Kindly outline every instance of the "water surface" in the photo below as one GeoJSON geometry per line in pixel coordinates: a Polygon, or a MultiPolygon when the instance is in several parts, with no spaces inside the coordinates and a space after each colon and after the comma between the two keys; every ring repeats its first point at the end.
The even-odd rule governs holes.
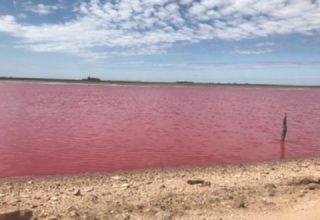
{"type": "Polygon", "coordinates": [[[0,90],[0,177],[34,175],[71,174],[89,172],[103,172],[129,169],[192,165],[208,165],[259,161],[289,158],[300,158],[320,156],[320,89],[277,88],[222,87],[122,86],[32,83],[9,83],[1,82],[0,90]],[[282,127],[282,119],[284,112],[288,112],[288,130],[286,146],[281,146],[279,141],[282,127]]]}

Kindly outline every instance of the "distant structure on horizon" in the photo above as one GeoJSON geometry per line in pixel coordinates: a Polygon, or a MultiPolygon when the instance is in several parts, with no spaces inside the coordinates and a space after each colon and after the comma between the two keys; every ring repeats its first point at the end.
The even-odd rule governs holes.
{"type": "Polygon", "coordinates": [[[102,81],[100,80],[102,79],[93,77],[88,76],[88,77],[81,80],[88,81],[102,81]]]}
{"type": "Polygon", "coordinates": [[[194,84],[194,82],[190,81],[176,81],[176,84],[194,84]]]}

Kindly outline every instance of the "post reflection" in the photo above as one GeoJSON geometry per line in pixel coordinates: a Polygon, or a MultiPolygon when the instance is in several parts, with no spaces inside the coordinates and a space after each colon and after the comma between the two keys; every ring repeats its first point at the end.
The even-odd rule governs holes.
{"type": "Polygon", "coordinates": [[[281,160],[285,159],[285,142],[281,141],[280,142],[280,158],[281,160]]]}

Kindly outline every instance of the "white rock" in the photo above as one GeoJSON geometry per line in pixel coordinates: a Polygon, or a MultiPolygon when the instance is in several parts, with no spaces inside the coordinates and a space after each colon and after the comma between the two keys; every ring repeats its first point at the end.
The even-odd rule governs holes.
{"type": "Polygon", "coordinates": [[[112,176],[111,179],[116,180],[120,180],[122,178],[119,176],[112,176]]]}
{"type": "Polygon", "coordinates": [[[79,215],[75,210],[72,210],[70,213],[71,218],[72,217],[75,217],[79,215]]]}
{"type": "Polygon", "coordinates": [[[49,217],[45,220],[58,220],[58,217],[52,216],[50,217],[49,217]]]}
{"type": "Polygon", "coordinates": [[[126,189],[130,187],[130,184],[125,183],[121,185],[121,188],[126,189]]]}
{"type": "Polygon", "coordinates": [[[19,197],[22,198],[29,198],[30,196],[26,194],[20,194],[19,197]]]}
{"type": "Polygon", "coordinates": [[[80,189],[75,189],[77,190],[74,190],[73,194],[76,196],[82,195],[81,194],[80,189]]]}
{"type": "Polygon", "coordinates": [[[51,197],[50,201],[51,200],[54,201],[58,201],[58,197],[51,197]]]}
{"type": "Polygon", "coordinates": [[[95,189],[92,187],[88,187],[83,190],[86,192],[91,192],[95,189]]]}

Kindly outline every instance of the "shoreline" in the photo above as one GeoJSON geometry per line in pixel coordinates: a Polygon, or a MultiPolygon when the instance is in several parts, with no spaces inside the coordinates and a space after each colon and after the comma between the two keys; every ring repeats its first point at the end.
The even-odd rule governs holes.
{"type": "Polygon", "coordinates": [[[143,168],[119,170],[102,172],[87,172],[77,173],[55,174],[51,175],[19,176],[14,176],[0,177],[0,185],[2,182],[9,181],[17,182],[21,181],[23,182],[35,180],[48,181],[56,179],[56,180],[68,178],[87,178],[101,176],[114,176],[123,175],[121,176],[130,175],[142,175],[146,173],[167,173],[190,172],[202,171],[206,169],[214,169],[212,170],[226,169],[231,170],[246,167],[274,166],[280,166],[287,163],[296,163],[298,164],[306,162],[312,162],[319,163],[319,170],[320,168],[320,157],[309,157],[307,158],[298,158],[280,159],[259,161],[236,163],[229,163],[206,165],[189,165],[173,166],[169,166],[150,168],[143,168]]]}
{"type": "Polygon", "coordinates": [[[264,162],[251,164],[227,165],[205,167],[183,167],[125,171],[99,174],[91,174],[63,176],[23,177],[12,177],[0,179],[0,213],[22,210],[26,210],[38,219],[175,219],[260,219],[264,220],[271,219],[318,219],[320,212],[316,207],[320,207],[320,158],[264,162]]]}
{"type": "Polygon", "coordinates": [[[133,81],[111,80],[101,80],[97,81],[70,79],[55,79],[33,78],[22,78],[4,77],[0,77],[0,82],[13,82],[17,83],[21,82],[28,83],[36,83],[59,84],[64,84],[87,85],[110,85],[129,86],[133,86],[137,85],[142,86],[152,86],[187,87],[231,87],[260,88],[294,88],[311,89],[315,89],[320,88],[320,85],[297,85],[275,84],[261,84],[239,83],[217,83],[211,82],[207,83],[203,82],[167,82],[145,81],[133,81]]]}

